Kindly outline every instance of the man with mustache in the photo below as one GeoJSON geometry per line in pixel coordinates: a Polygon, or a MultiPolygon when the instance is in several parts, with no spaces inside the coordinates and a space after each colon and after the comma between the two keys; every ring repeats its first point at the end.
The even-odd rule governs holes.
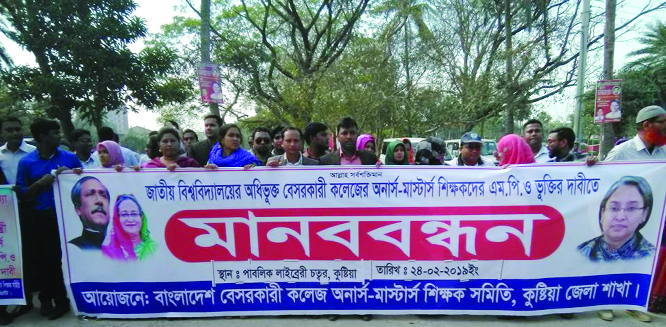
{"type": "Polygon", "coordinates": [[[356,143],[359,134],[357,122],[350,117],[344,117],[339,123],[337,127],[337,138],[341,147],[339,150],[323,156],[320,159],[320,165],[376,165],[378,161],[376,154],[361,150],[357,150],[356,143]]]}
{"type": "Polygon", "coordinates": [[[82,235],[68,242],[84,250],[101,250],[102,243],[106,235],[106,232],[109,221],[109,203],[110,197],[107,188],[95,177],[88,176],[79,180],[72,189],[71,194],[72,200],[76,213],[80,217],[83,227],[82,235]]]}
{"type": "Polygon", "coordinates": [[[543,125],[539,120],[535,119],[529,119],[523,126],[523,139],[529,144],[533,154],[534,158],[537,163],[544,163],[550,160],[548,148],[543,145],[543,125]]]}
{"type": "Polygon", "coordinates": [[[605,161],[632,160],[647,160],[666,159],[666,110],[658,106],[654,105],[640,109],[636,119],[637,129],[637,135],[632,139],[613,148],[606,157],[605,161]]]}

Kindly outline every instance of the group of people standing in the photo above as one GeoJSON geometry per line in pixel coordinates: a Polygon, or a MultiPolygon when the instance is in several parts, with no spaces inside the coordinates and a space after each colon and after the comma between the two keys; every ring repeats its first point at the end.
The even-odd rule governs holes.
{"type": "MultiPolygon", "coordinates": [[[[9,314],[4,308],[0,309],[0,325],[11,323],[12,319],[33,309],[30,292],[39,288],[40,312],[51,319],[58,319],[70,310],[61,267],[61,249],[52,184],[56,180],[51,171],[61,172],[70,168],[79,174],[83,169],[100,168],[124,169],[165,168],[171,171],[183,167],[205,167],[212,170],[221,167],[242,167],[246,170],[256,166],[273,167],[311,165],[380,165],[377,154],[377,140],[370,134],[359,135],[359,127],[354,119],[347,117],[340,119],[335,131],[339,149],[329,147],[329,128],[324,124],[312,121],[304,130],[291,126],[274,129],[256,128],[249,137],[250,151],[242,148],[243,134],[236,124],[224,124],[219,116],[209,115],[204,118],[205,139],[199,142],[195,132],[188,130],[181,132],[174,121],[150,135],[143,156],[119,145],[117,135],[107,126],[98,131],[99,142],[93,147],[91,133],[83,129],[75,129],[68,138],[75,152],[61,150],[61,132],[58,122],[38,118],[29,126],[37,147],[25,143],[23,127],[19,119],[11,116],[0,120],[1,136],[6,143],[0,149],[1,181],[15,186],[20,202],[20,214],[28,304],[9,314]]],[[[511,134],[501,137],[495,155],[500,165],[574,161],[580,159],[574,149],[575,135],[570,128],[562,127],[547,133],[547,146],[543,144],[544,137],[543,126],[538,120],[530,120],[523,125],[522,135],[511,134]]],[[[396,140],[387,145],[384,165],[413,165],[487,166],[493,164],[484,160],[480,154],[483,142],[479,134],[468,132],[461,136],[459,156],[450,161],[445,161],[446,145],[441,138],[429,137],[413,147],[409,140],[396,140]]],[[[666,159],[666,111],[657,105],[641,109],[636,119],[637,136],[615,147],[605,161],[666,159]]],[[[666,309],[666,244],[662,244],[650,309],[663,313],[666,309]]],[[[640,312],[630,311],[631,315],[642,321],[650,321],[650,316],[640,312]]],[[[613,243],[600,241],[604,251],[615,252],[613,243]]],[[[131,200],[125,216],[139,217],[139,209],[131,211],[131,200]]],[[[612,312],[604,311],[600,313],[602,319],[613,320],[612,312]]],[[[100,205],[96,210],[108,210],[108,191],[106,195],[107,206],[100,205]]],[[[593,157],[587,159],[587,165],[594,165],[598,159],[593,157]]],[[[118,249],[122,249],[123,238],[117,238],[118,249]]],[[[82,200],[87,194],[77,193],[82,200]]]]}

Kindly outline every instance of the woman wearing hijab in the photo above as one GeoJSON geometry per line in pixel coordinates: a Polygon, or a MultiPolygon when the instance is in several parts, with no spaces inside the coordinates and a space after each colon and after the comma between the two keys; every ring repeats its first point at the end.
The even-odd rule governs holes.
{"type": "Polygon", "coordinates": [[[215,144],[211,150],[207,167],[213,169],[220,167],[243,167],[246,169],[260,165],[260,161],[248,151],[241,148],[240,144],[242,140],[242,135],[238,126],[234,124],[228,124],[221,127],[219,131],[220,138],[219,142],[215,144]]]}
{"type": "Polygon", "coordinates": [[[443,160],[445,160],[447,148],[446,149],[445,143],[442,139],[435,137],[429,137],[419,142],[416,147],[415,162],[418,165],[450,165],[443,160]]]}
{"type": "Polygon", "coordinates": [[[534,157],[530,147],[521,136],[514,134],[508,134],[501,138],[497,145],[497,149],[496,156],[500,166],[511,164],[526,164],[535,163],[534,157]]]}
{"type": "Polygon", "coordinates": [[[131,261],[144,260],[156,251],[157,245],[151,238],[148,229],[148,225],[147,218],[136,198],[130,194],[124,194],[117,197],[114,208],[113,221],[110,229],[102,246],[102,252],[105,256],[114,260],[123,261],[131,261]]]}
{"type": "Polygon", "coordinates": [[[121,171],[123,168],[125,163],[120,146],[116,142],[108,140],[110,141],[104,141],[97,144],[96,148],[100,161],[101,167],[106,168],[114,168],[118,171],[121,171]]]}
{"type": "Polygon", "coordinates": [[[414,151],[413,146],[410,140],[406,138],[402,140],[403,141],[407,155],[408,160],[410,164],[414,164],[415,160],[414,159],[414,151]]]}
{"type": "Polygon", "coordinates": [[[410,165],[406,152],[405,145],[401,140],[397,139],[390,143],[387,147],[385,162],[386,165],[410,165]]]}
{"type": "Polygon", "coordinates": [[[358,150],[362,150],[377,154],[376,153],[376,141],[374,137],[370,134],[361,134],[357,139],[356,146],[358,150]]]}

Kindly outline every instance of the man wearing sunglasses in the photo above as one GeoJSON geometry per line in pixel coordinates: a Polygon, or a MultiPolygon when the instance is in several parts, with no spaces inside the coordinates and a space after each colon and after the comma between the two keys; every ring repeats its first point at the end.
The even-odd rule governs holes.
{"type": "Polygon", "coordinates": [[[460,155],[455,159],[447,163],[453,166],[494,166],[493,163],[484,161],[481,156],[481,149],[483,145],[483,142],[480,135],[472,132],[468,132],[462,135],[460,143],[460,155]]]}
{"type": "Polygon", "coordinates": [[[251,136],[252,141],[252,148],[250,152],[259,160],[261,161],[261,165],[265,166],[268,160],[271,155],[272,145],[272,139],[271,134],[269,129],[264,127],[257,127],[253,132],[251,136]]]}

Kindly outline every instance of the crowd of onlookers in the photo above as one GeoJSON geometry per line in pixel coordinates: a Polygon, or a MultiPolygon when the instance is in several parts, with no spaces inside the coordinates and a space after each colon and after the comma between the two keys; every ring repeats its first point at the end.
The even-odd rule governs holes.
{"type": "MultiPolygon", "coordinates": [[[[451,160],[446,161],[447,146],[441,138],[429,137],[413,146],[408,139],[397,139],[387,144],[383,162],[378,160],[377,139],[368,133],[360,135],[357,123],[350,117],[342,118],[335,128],[335,140],[329,138],[330,130],[325,124],[314,122],[308,124],[304,130],[293,126],[273,128],[255,128],[248,137],[249,150],[243,149],[243,132],[236,124],[224,124],[220,116],[208,115],[203,119],[205,138],[199,142],[197,133],[188,129],[181,131],[177,123],[170,120],[160,131],[151,132],[146,142],[146,153],[141,155],[119,144],[118,135],[109,127],[100,128],[97,132],[98,143],[93,145],[91,131],[76,128],[63,143],[59,124],[55,121],[41,118],[35,120],[29,128],[37,146],[29,145],[24,139],[24,129],[20,120],[14,117],[0,119],[1,136],[5,143],[0,149],[0,183],[14,184],[19,200],[26,294],[39,289],[40,313],[50,319],[58,319],[70,310],[61,268],[61,250],[52,184],[56,175],[64,170],[72,169],[79,173],[85,169],[110,168],[120,171],[124,169],[165,168],[172,171],[182,167],[204,167],[210,169],[221,167],[242,167],[247,170],[257,166],[343,165],[423,165],[484,166],[495,164],[483,159],[480,152],[483,142],[480,135],[472,132],[464,133],[460,140],[460,154],[451,160]]],[[[499,139],[495,156],[500,166],[535,163],[576,161],[581,158],[574,149],[575,137],[573,130],[564,126],[544,133],[543,126],[538,120],[529,120],[523,126],[522,135],[508,134],[499,139]]],[[[666,111],[657,105],[641,109],[636,119],[637,135],[612,149],[605,161],[666,159],[666,111]]],[[[664,255],[666,251],[663,245],[650,309],[660,312],[666,311],[666,284],[664,255]]],[[[32,297],[27,295],[28,302],[11,313],[0,307],[0,325],[5,325],[33,308],[32,297]]],[[[642,321],[650,321],[650,316],[642,312],[630,311],[631,315],[642,321]]],[[[601,311],[601,319],[613,320],[612,311],[601,311]]],[[[589,157],[586,163],[591,166],[597,162],[597,157],[589,157]]]]}

